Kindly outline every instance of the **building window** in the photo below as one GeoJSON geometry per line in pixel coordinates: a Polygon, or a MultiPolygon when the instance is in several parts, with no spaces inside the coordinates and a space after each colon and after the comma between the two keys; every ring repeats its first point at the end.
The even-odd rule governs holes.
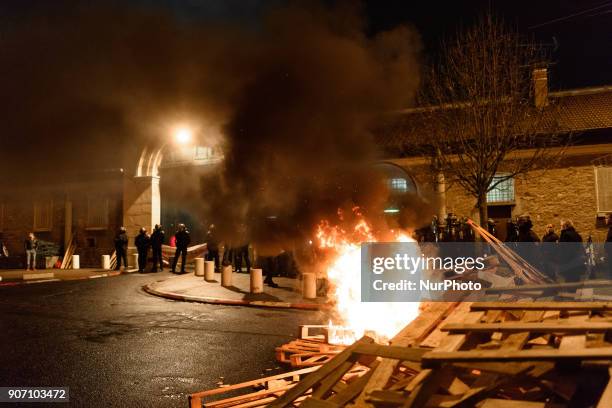
{"type": "Polygon", "coordinates": [[[212,156],[212,149],[209,147],[200,146],[196,146],[194,159],[197,160],[210,159],[212,156]]]}
{"type": "Polygon", "coordinates": [[[408,190],[408,183],[406,179],[404,178],[392,178],[388,180],[389,186],[390,189],[395,192],[407,192],[408,190]]]}
{"type": "Polygon", "coordinates": [[[108,228],[108,211],[109,203],[108,199],[103,198],[98,196],[89,196],[87,204],[87,229],[98,229],[100,230],[108,228]]]}
{"type": "Polygon", "coordinates": [[[33,230],[36,232],[44,232],[52,230],[53,208],[53,200],[42,200],[34,203],[34,217],[33,230]]]}
{"type": "Polygon", "coordinates": [[[507,176],[501,175],[499,176],[494,176],[491,185],[495,186],[487,192],[487,203],[503,203],[514,202],[514,178],[509,178],[500,182],[500,180],[507,176]]]}
{"type": "Polygon", "coordinates": [[[612,167],[608,166],[606,167],[596,167],[595,170],[596,191],[597,205],[597,213],[603,213],[612,212],[612,167]]]}

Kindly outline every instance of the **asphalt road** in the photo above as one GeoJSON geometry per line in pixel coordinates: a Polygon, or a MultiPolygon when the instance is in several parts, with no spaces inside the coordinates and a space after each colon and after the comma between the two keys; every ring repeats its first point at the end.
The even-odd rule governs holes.
{"type": "MultiPolygon", "coordinates": [[[[150,296],[140,289],[143,284],[159,278],[164,274],[145,275],[132,274],[116,277],[67,282],[56,282],[0,288],[0,386],[70,386],[70,404],[30,404],[39,408],[43,406],[108,407],[187,407],[187,394],[215,387],[219,381],[234,383],[276,373],[280,370],[274,358],[274,347],[294,338],[299,324],[316,324],[326,319],[317,312],[221,306],[173,301],[150,296]]],[[[25,404],[4,404],[13,407],[25,404]]]]}

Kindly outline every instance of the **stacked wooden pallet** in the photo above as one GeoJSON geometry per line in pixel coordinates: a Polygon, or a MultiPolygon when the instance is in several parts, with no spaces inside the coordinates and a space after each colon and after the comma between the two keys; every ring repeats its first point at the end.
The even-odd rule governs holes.
{"type": "MultiPolygon", "coordinates": [[[[420,315],[400,332],[388,346],[374,344],[372,339],[365,337],[337,354],[322,366],[307,368],[309,374],[299,382],[282,383],[282,387],[259,391],[204,405],[217,407],[254,406],[288,407],[293,406],[330,408],[347,405],[362,407],[518,407],[612,407],[612,384],[609,385],[612,355],[612,302],[554,302],[541,299],[538,301],[470,303],[431,303],[423,305],[420,315]]],[[[197,394],[200,398],[227,392],[226,388],[197,394]]],[[[305,374],[304,369],[285,374],[285,379],[305,374]]],[[[201,398],[192,407],[201,406],[201,398]]],[[[244,390],[249,385],[238,385],[244,390]]]]}
{"type": "Polygon", "coordinates": [[[327,342],[326,332],[327,326],[321,325],[300,325],[298,339],[282,345],[276,348],[276,359],[281,363],[288,364],[295,368],[315,366],[324,364],[330,360],[337,354],[341,352],[345,347],[341,345],[332,345],[327,342]]]}
{"type": "Polygon", "coordinates": [[[323,340],[297,339],[276,348],[276,358],[278,362],[290,364],[293,367],[304,367],[321,365],[329,361],[346,347],[342,346],[330,345],[323,340]]]}

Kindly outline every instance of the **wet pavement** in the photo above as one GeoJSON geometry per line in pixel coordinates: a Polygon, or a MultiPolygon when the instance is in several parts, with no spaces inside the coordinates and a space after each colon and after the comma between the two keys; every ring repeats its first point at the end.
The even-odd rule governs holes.
{"type": "MultiPolygon", "coordinates": [[[[121,407],[187,407],[187,394],[218,386],[218,382],[233,383],[279,372],[274,356],[275,347],[294,338],[299,324],[317,324],[327,319],[320,312],[293,310],[264,309],[179,302],[148,295],[140,289],[144,284],[171,276],[165,273],[152,274],[131,274],[107,278],[0,287],[0,330],[0,386],[69,386],[71,403],[58,406],[121,407]]],[[[43,404],[30,404],[39,408],[43,404]]]]}

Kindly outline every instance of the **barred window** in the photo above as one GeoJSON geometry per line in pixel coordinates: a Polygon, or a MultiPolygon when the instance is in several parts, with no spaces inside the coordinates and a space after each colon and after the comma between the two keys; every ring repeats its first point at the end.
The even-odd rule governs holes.
{"type": "Polygon", "coordinates": [[[399,192],[406,192],[408,189],[408,183],[406,179],[404,178],[392,178],[388,180],[389,186],[389,187],[392,191],[399,192]]]}
{"type": "Polygon", "coordinates": [[[41,200],[34,203],[34,215],[33,230],[37,232],[43,232],[52,230],[53,209],[53,200],[41,200]]]}
{"type": "Polygon", "coordinates": [[[87,229],[108,229],[108,211],[109,203],[108,199],[98,196],[92,195],[88,196],[87,207],[87,229]]]}
{"type": "Polygon", "coordinates": [[[491,189],[487,192],[487,203],[503,203],[514,202],[515,197],[514,194],[514,179],[510,178],[500,182],[499,181],[505,177],[507,177],[503,175],[494,176],[490,185],[496,185],[491,189]]]}
{"type": "Polygon", "coordinates": [[[601,167],[595,167],[596,194],[597,204],[597,213],[612,212],[612,166],[603,166],[601,167]]]}

